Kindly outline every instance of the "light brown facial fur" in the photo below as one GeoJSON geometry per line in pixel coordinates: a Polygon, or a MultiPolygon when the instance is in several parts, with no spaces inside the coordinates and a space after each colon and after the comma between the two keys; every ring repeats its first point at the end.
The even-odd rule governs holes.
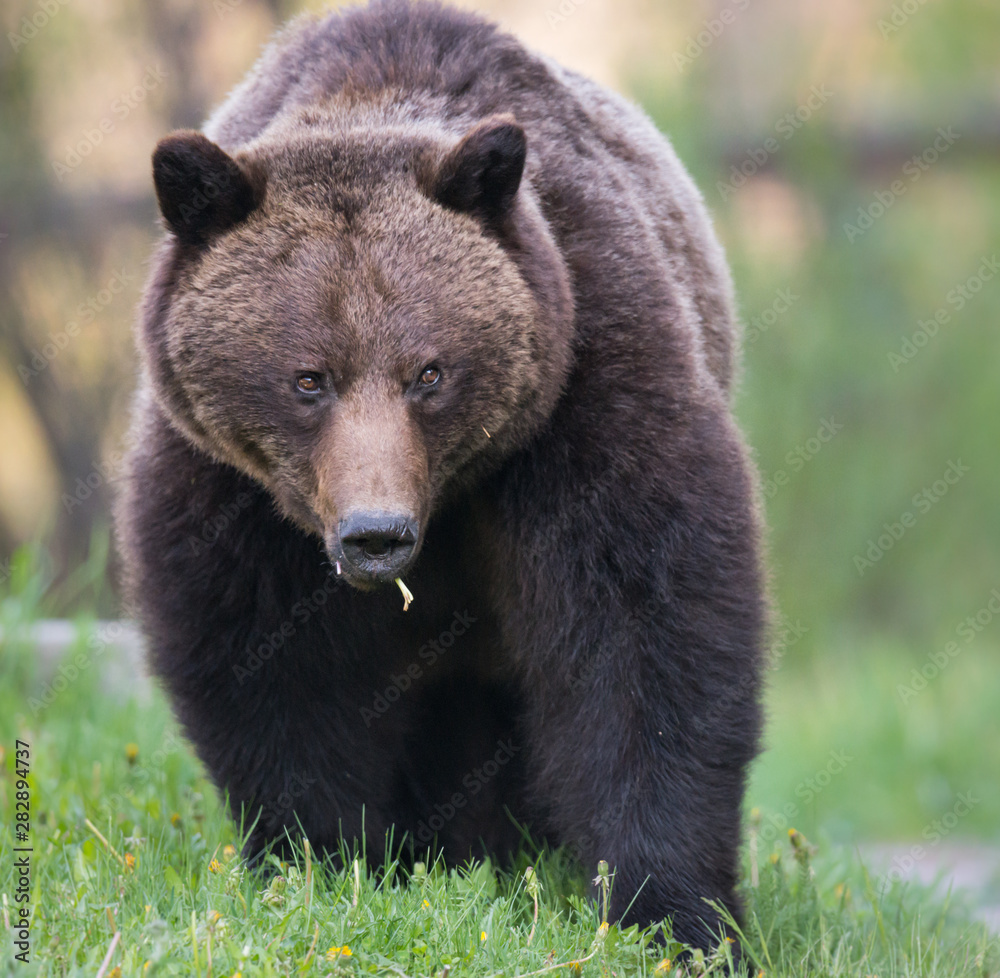
{"type": "MultiPolygon", "coordinates": [[[[436,144],[394,125],[371,125],[333,137],[314,110],[302,116],[302,128],[256,144],[235,158],[257,202],[248,215],[222,232],[217,228],[250,197],[238,173],[219,193],[221,218],[210,204],[191,221],[209,224],[206,232],[175,219],[174,299],[162,319],[147,330],[146,344],[165,353],[167,366],[153,376],[186,433],[202,447],[265,484],[286,516],[323,539],[332,560],[339,561],[348,580],[361,586],[392,579],[417,557],[428,518],[448,489],[471,482],[525,442],[552,409],[568,371],[570,315],[566,275],[527,186],[520,186],[524,134],[510,117],[495,117],[470,127],[466,138],[436,144]],[[406,539],[370,543],[383,524],[400,529],[406,539]],[[528,262],[550,274],[528,280],[520,269],[528,262]],[[363,547],[348,547],[341,535],[352,526],[363,547]]],[[[217,147],[208,142],[209,164],[201,156],[201,143],[180,135],[178,152],[195,154],[194,167],[213,166],[217,147]]],[[[182,213],[171,201],[158,173],[158,189],[165,215],[182,213]]],[[[184,184],[186,160],[170,156],[160,151],[184,184]]]]}

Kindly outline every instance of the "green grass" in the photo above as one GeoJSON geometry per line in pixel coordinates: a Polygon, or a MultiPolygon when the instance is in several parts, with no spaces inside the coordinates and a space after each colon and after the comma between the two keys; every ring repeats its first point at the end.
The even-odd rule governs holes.
{"type": "MultiPolygon", "coordinates": [[[[0,649],[0,741],[6,752],[0,782],[1,893],[7,915],[14,913],[14,740],[28,741],[31,752],[31,964],[14,962],[13,934],[0,917],[0,974],[96,975],[116,932],[120,932],[112,961],[124,975],[427,975],[513,976],[537,973],[618,977],[664,973],[664,949],[651,943],[652,932],[602,930],[598,891],[563,851],[531,858],[540,884],[538,916],[524,874],[529,856],[505,872],[486,864],[448,868],[436,864],[410,876],[390,871],[379,875],[336,869],[300,852],[298,863],[281,868],[281,880],[264,885],[227,846],[239,847],[238,831],[178,732],[161,695],[143,703],[102,692],[97,668],[84,669],[48,707],[34,714],[27,704],[40,687],[31,647],[18,638],[18,625],[37,614],[41,593],[23,573],[0,610],[7,637],[0,649]]],[[[984,976],[1000,973],[1000,941],[972,920],[964,900],[910,885],[879,894],[856,858],[827,846],[814,855],[798,836],[794,847],[784,834],[747,867],[744,889],[748,908],[745,949],[749,974],[984,976]]],[[[725,974],[726,947],[712,959],[671,965],[671,972],[725,974]]],[[[86,648],[85,626],[76,651],[86,648]]]]}

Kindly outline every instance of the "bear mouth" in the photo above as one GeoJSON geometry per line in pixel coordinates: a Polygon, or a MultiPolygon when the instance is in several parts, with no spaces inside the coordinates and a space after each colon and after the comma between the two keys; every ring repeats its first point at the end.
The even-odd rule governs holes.
{"type": "Polygon", "coordinates": [[[326,542],[327,550],[339,574],[350,584],[363,590],[372,590],[382,585],[393,582],[408,570],[415,559],[419,544],[420,528],[415,518],[407,515],[377,512],[350,514],[339,521],[335,532],[329,535],[326,542]]]}
{"type": "Polygon", "coordinates": [[[335,558],[331,557],[337,575],[350,585],[362,591],[373,591],[384,585],[392,583],[406,573],[411,565],[410,560],[404,565],[394,569],[389,569],[383,564],[375,560],[367,561],[359,565],[350,563],[341,555],[335,558]]]}

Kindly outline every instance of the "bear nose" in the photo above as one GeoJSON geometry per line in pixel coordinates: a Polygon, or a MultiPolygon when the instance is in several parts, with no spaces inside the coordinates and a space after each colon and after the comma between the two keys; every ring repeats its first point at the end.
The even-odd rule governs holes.
{"type": "Polygon", "coordinates": [[[372,513],[363,512],[350,514],[340,521],[339,530],[344,557],[354,567],[372,578],[388,581],[399,575],[411,558],[417,539],[417,525],[415,520],[403,514],[372,513]]]}

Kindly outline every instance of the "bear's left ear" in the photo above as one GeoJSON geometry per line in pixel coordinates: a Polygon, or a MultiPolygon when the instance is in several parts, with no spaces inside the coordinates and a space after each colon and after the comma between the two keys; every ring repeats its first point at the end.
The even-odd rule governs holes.
{"type": "Polygon", "coordinates": [[[523,173],[527,147],[526,133],[509,114],[489,116],[474,126],[445,157],[438,166],[433,185],[433,197],[446,206],[455,210],[478,215],[492,222],[500,219],[513,205],[523,173]]]}

